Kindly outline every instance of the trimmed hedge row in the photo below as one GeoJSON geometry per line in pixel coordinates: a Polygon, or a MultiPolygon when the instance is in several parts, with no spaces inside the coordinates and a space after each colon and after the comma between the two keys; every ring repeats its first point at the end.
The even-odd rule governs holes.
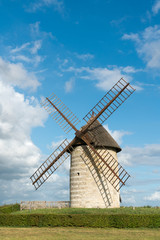
{"type": "Polygon", "coordinates": [[[32,226],[41,227],[65,227],[69,226],[80,227],[92,227],[109,228],[113,227],[114,228],[160,228],[160,215],[124,215],[93,215],[89,214],[87,215],[81,214],[71,215],[39,214],[29,214],[15,215],[1,214],[0,217],[0,226],[29,227],[34,227],[32,226]]]}
{"type": "Polygon", "coordinates": [[[14,204],[10,205],[2,206],[0,208],[0,214],[9,214],[16,211],[20,211],[20,204],[14,204]]]}

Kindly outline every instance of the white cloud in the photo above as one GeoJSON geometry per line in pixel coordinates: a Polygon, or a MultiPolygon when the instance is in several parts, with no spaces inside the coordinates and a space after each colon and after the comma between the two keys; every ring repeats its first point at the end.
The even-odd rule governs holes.
{"type": "Polygon", "coordinates": [[[119,153],[119,161],[121,164],[130,166],[133,165],[139,165],[158,166],[160,165],[159,157],[160,155],[160,144],[149,144],[151,145],[146,145],[143,147],[125,147],[121,153],[119,153]]]}
{"type": "Polygon", "coordinates": [[[47,37],[51,38],[52,40],[57,38],[51,34],[53,33],[51,32],[40,31],[40,22],[38,21],[34,23],[29,25],[30,27],[31,34],[33,38],[37,38],[44,39],[47,37]]]}
{"type": "Polygon", "coordinates": [[[122,198],[122,204],[125,203],[123,204],[130,205],[134,205],[136,202],[135,197],[131,195],[127,196],[129,195],[124,195],[122,198]]]}
{"type": "Polygon", "coordinates": [[[132,195],[130,194],[137,193],[141,193],[145,191],[141,190],[138,190],[134,188],[133,189],[127,188],[129,189],[124,189],[120,191],[124,194],[132,195]]]}
{"type": "MultiPolygon", "coordinates": [[[[18,51],[18,53],[23,51],[23,52],[27,50],[28,51],[32,54],[36,54],[39,49],[41,48],[42,44],[42,40],[34,40],[36,41],[29,42],[22,44],[19,48],[18,46],[10,51],[12,55],[13,54],[16,54],[18,51]]],[[[35,25],[35,28],[40,28],[37,26],[37,22],[35,25]]],[[[38,29],[37,31],[39,31],[38,29]]],[[[38,24],[39,26],[39,23],[38,24]]]]}
{"type": "Polygon", "coordinates": [[[40,84],[34,73],[30,72],[27,72],[27,71],[21,63],[11,63],[4,60],[0,57],[0,81],[7,83],[5,84],[10,84],[14,86],[17,86],[22,89],[30,89],[33,91],[35,91],[40,84]]]}
{"type": "MultiPolygon", "coordinates": [[[[29,58],[29,57],[22,55],[18,55],[14,56],[11,56],[11,60],[15,62],[22,62],[32,64],[32,67],[34,64],[34,67],[37,67],[39,63],[43,61],[44,59],[44,58],[38,55],[36,55],[32,57],[29,58]]],[[[42,72],[45,70],[41,70],[38,72],[42,72]]]]}
{"type": "Polygon", "coordinates": [[[128,17],[126,16],[122,16],[124,17],[114,20],[113,19],[110,23],[115,26],[119,28],[120,28],[121,24],[125,22],[126,20],[127,22],[128,17]]]}
{"type": "Polygon", "coordinates": [[[52,142],[50,147],[49,145],[49,149],[55,150],[64,140],[64,138],[62,136],[58,138],[61,140],[53,141],[52,142]]]}
{"type": "Polygon", "coordinates": [[[137,53],[138,53],[140,57],[144,60],[149,68],[159,68],[160,66],[160,26],[156,25],[153,27],[147,27],[143,32],[134,34],[135,33],[128,34],[124,34],[122,38],[124,40],[131,40],[135,42],[136,46],[137,53]]]}
{"type": "Polygon", "coordinates": [[[35,0],[25,9],[29,12],[34,12],[38,10],[43,10],[44,8],[45,7],[49,7],[53,6],[54,10],[62,14],[64,9],[64,4],[62,0],[35,0]]]}
{"type": "Polygon", "coordinates": [[[97,81],[96,86],[97,87],[105,91],[110,89],[119,79],[123,77],[126,81],[131,81],[132,79],[131,73],[135,73],[135,72],[139,71],[130,66],[125,67],[109,66],[110,67],[102,68],[94,68],[84,67],[78,68],[70,67],[67,69],[63,69],[63,71],[72,72],[76,75],[77,75],[81,78],[91,80],[97,81]]]}
{"type": "Polygon", "coordinates": [[[152,8],[152,11],[154,14],[155,15],[159,12],[160,8],[160,0],[156,0],[152,8]]]}
{"type": "Polygon", "coordinates": [[[137,73],[135,72],[139,71],[141,70],[136,70],[135,68],[131,66],[126,66],[128,67],[122,67],[120,68],[123,72],[128,73],[137,73]]]}
{"type": "Polygon", "coordinates": [[[39,49],[41,48],[42,44],[42,40],[38,40],[34,42],[33,46],[30,50],[32,54],[36,54],[39,49]]]}
{"type": "Polygon", "coordinates": [[[81,60],[86,61],[94,58],[94,55],[92,54],[86,53],[88,54],[77,54],[76,52],[76,57],[81,60]]]}
{"type": "Polygon", "coordinates": [[[27,48],[30,44],[29,42],[23,44],[19,47],[17,47],[11,50],[11,53],[16,53],[21,51],[27,48]]]}
{"type": "Polygon", "coordinates": [[[48,115],[44,109],[40,107],[39,103],[37,101],[34,97],[25,98],[25,97],[22,93],[18,93],[12,86],[10,86],[4,82],[0,81],[0,150],[0,186],[1,184],[0,193],[0,203],[13,203],[17,201],[24,200],[31,200],[32,197],[36,198],[37,197],[45,198],[42,193],[36,194],[29,178],[40,164],[42,161],[42,155],[40,150],[33,142],[30,136],[32,128],[39,126],[42,126],[48,115]]]}
{"type": "Polygon", "coordinates": [[[0,180],[1,189],[1,193],[0,198],[1,204],[8,204],[23,201],[36,201],[34,200],[50,201],[69,200],[69,175],[67,175],[59,176],[58,174],[54,173],[47,181],[47,182],[42,185],[37,191],[34,191],[34,187],[31,184],[31,182],[29,178],[29,173],[28,176],[24,178],[16,179],[12,179],[12,181],[9,181],[5,179],[0,180]],[[53,192],[57,192],[54,196],[53,192]]]}
{"type": "Polygon", "coordinates": [[[122,37],[123,40],[132,40],[138,42],[139,42],[139,36],[136,32],[136,34],[132,33],[130,34],[124,34],[122,37]]]}
{"type": "Polygon", "coordinates": [[[10,54],[11,52],[11,57],[12,61],[21,62],[21,61],[27,63],[31,63],[35,65],[33,66],[36,66],[41,62],[45,59],[44,58],[38,55],[38,51],[42,46],[42,40],[37,40],[35,41],[34,41],[23,44],[19,47],[17,47],[13,49],[11,49],[10,54]]]}
{"type": "Polygon", "coordinates": [[[35,35],[39,35],[40,31],[39,27],[40,29],[40,22],[38,21],[32,24],[30,24],[30,29],[32,34],[35,35]]]}
{"type": "Polygon", "coordinates": [[[74,86],[75,82],[74,78],[69,79],[71,80],[65,82],[65,89],[66,93],[67,93],[71,92],[74,86]]]}
{"type": "Polygon", "coordinates": [[[43,126],[43,123],[47,116],[47,115],[34,98],[34,97],[26,99],[25,100],[24,95],[17,92],[10,86],[6,85],[0,81],[0,150],[0,178],[8,180],[18,179],[26,175],[31,174],[31,170],[33,171],[34,167],[39,163],[41,155],[39,149],[35,146],[30,137],[31,129],[38,126],[43,126]]]}
{"type": "Polygon", "coordinates": [[[28,63],[32,62],[32,59],[26,56],[22,55],[17,55],[15,56],[11,56],[12,61],[23,61],[28,63]]]}
{"type": "Polygon", "coordinates": [[[44,61],[45,57],[42,57],[38,55],[35,55],[32,60],[34,64],[35,68],[40,62],[44,61]]]}
{"type": "Polygon", "coordinates": [[[97,80],[99,82],[95,85],[99,88],[104,90],[108,90],[122,77],[124,77],[127,81],[132,79],[128,76],[122,73],[120,69],[116,67],[112,68],[114,69],[104,68],[100,68],[88,69],[87,73],[89,74],[85,76],[82,77],[84,78],[93,80],[97,80]]]}
{"type": "Polygon", "coordinates": [[[144,199],[150,201],[160,201],[160,192],[155,191],[157,192],[154,193],[150,196],[145,197],[144,199]]]}

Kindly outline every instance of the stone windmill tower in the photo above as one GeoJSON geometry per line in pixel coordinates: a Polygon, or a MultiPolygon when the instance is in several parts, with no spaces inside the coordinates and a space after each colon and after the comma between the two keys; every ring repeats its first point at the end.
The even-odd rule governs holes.
{"type": "Polygon", "coordinates": [[[87,122],[80,130],[77,130],[76,126],[79,122],[78,118],[69,110],[55,94],[53,94],[48,98],[43,101],[42,106],[49,112],[52,117],[63,129],[67,134],[72,128],[75,132],[75,138],[69,143],[66,138],[62,143],[47,159],[36,171],[31,177],[32,184],[33,184],[37,190],[56,170],[71,154],[70,185],[70,201],[71,207],[96,208],[119,207],[119,190],[124,185],[130,176],[118,162],[117,157],[117,152],[121,151],[121,148],[102,125],[102,123],[136,90],[130,85],[122,77],[88,113],[83,119],[87,122]]]}
{"type": "MultiPolygon", "coordinates": [[[[120,200],[119,191],[117,191],[107,179],[103,176],[106,170],[106,165],[100,162],[96,162],[95,156],[91,156],[87,149],[87,145],[80,139],[74,144],[73,148],[74,148],[71,154],[70,182],[70,199],[71,207],[78,208],[78,207],[85,208],[104,208],[109,207],[114,208],[120,206],[120,200]]],[[[88,131],[88,133],[92,138],[92,144],[99,153],[103,148],[104,156],[109,152],[114,158],[115,162],[115,167],[117,167],[118,160],[117,159],[117,153],[121,151],[121,148],[104,127],[96,120],[91,126],[88,131]]]]}

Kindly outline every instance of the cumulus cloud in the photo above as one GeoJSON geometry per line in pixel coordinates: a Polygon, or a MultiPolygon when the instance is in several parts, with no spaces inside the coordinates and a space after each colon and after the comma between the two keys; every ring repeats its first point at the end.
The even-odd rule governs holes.
{"type": "Polygon", "coordinates": [[[96,85],[99,88],[103,90],[109,90],[119,79],[123,77],[126,81],[131,81],[132,79],[132,78],[131,74],[136,72],[140,70],[137,70],[132,67],[133,66],[122,67],[112,66],[108,66],[110,67],[102,68],[98,68],[82,67],[80,68],[70,67],[67,69],[63,69],[63,71],[72,72],[77,75],[81,78],[89,80],[93,80],[97,82],[96,85]]]}
{"type": "Polygon", "coordinates": [[[21,197],[22,197],[22,193],[27,195],[31,188],[31,184],[29,178],[34,171],[36,167],[40,164],[42,155],[40,150],[33,142],[30,136],[33,127],[42,126],[47,117],[46,112],[42,109],[37,101],[34,97],[30,97],[26,98],[22,93],[18,93],[11,85],[5,83],[0,80],[0,150],[0,182],[1,186],[0,197],[1,195],[0,201],[4,201],[4,199],[8,199],[8,201],[13,202],[21,197]]]}
{"type": "Polygon", "coordinates": [[[30,72],[27,72],[27,71],[21,63],[13,63],[3,60],[0,56],[0,81],[10,84],[14,86],[17,86],[22,89],[30,89],[33,91],[35,91],[40,84],[34,73],[30,72]]]}
{"type": "Polygon", "coordinates": [[[123,204],[130,205],[135,205],[136,201],[134,196],[132,195],[123,195],[122,200],[122,204],[125,203],[123,204]]]}
{"type": "Polygon", "coordinates": [[[125,147],[121,153],[119,153],[119,160],[121,164],[127,165],[129,166],[138,164],[140,167],[140,165],[159,166],[160,164],[159,158],[160,154],[160,144],[149,144],[151,145],[146,145],[143,147],[125,147]]]}
{"type": "Polygon", "coordinates": [[[160,201],[160,192],[157,191],[155,192],[149,196],[148,196],[143,199],[150,201],[160,201]]]}
{"type": "Polygon", "coordinates": [[[23,94],[17,92],[10,86],[4,84],[0,81],[0,150],[1,148],[0,155],[1,177],[5,175],[7,179],[14,176],[13,175],[17,177],[29,170],[29,168],[34,166],[38,162],[40,158],[40,150],[35,146],[30,137],[31,129],[34,127],[43,125],[43,123],[47,116],[45,112],[41,108],[34,98],[25,99],[23,94]],[[9,170],[9,176],[6,176],[9,170]]]}
{"type": "Polygon", "coordinates": [[[160,0],[156,0],[153,6],[152,7],[152,11],[155,16],[159,11],[160,9],[160,0]]]}
{"type": "Polygon", "coordinates": [[[50,201],[69,200],[69,175],[62,174],[64,175],[60,176],[60,175],[55,173],[46,181],[41,187],[41,188],[36,191],[34,191],[34,187],[32,186],[30,181],[29,176],[24,178],[16,179],[12,179],[12,181],[9,181],[5,179],[0,179],[1,191],[1,196],[0,200],[1,204],[8,204],[23,201],[33,201],[35,200],[50,201]],[[57,192],[54,195],[53,192],[57,192]]]}
{"type": "Polygon", "coordinates": [[[138,33],[124,34],[122,38],[124,40],[131,40],[135,43],[137,52],[142,59],[143,59],[145,63],[146,61],[147,67],[152,68],[159,68],[160,66],[160,26],[158,25],[154,25],[156,26],[151,27],[153,26],[148,27],[142,32],[138,33]]]}

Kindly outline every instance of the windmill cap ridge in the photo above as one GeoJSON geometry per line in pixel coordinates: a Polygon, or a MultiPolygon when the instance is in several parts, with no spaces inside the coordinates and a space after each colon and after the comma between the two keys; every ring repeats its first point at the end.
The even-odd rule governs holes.
{"type": "MultiPolygon", "coordinates": [[[[107,147],[107,148],[115,150],[116,152],[120,152],[121,150],[120,146],[118,144],[105,128],[102,126],[98,120],[95,120],[92,124],[88,129],[87,132],[92,134],[93,137],[91,143],[95,148],[98,147],[107,147]]],[[[81,139],[77,139],[77,141],[74,145],[74,146],[85,145],[87,145],[81,139]]],[[[86,125],[83,126],[82,129],[90,122],[93,117],[94,116],[92,116],[86,125]]]]}

